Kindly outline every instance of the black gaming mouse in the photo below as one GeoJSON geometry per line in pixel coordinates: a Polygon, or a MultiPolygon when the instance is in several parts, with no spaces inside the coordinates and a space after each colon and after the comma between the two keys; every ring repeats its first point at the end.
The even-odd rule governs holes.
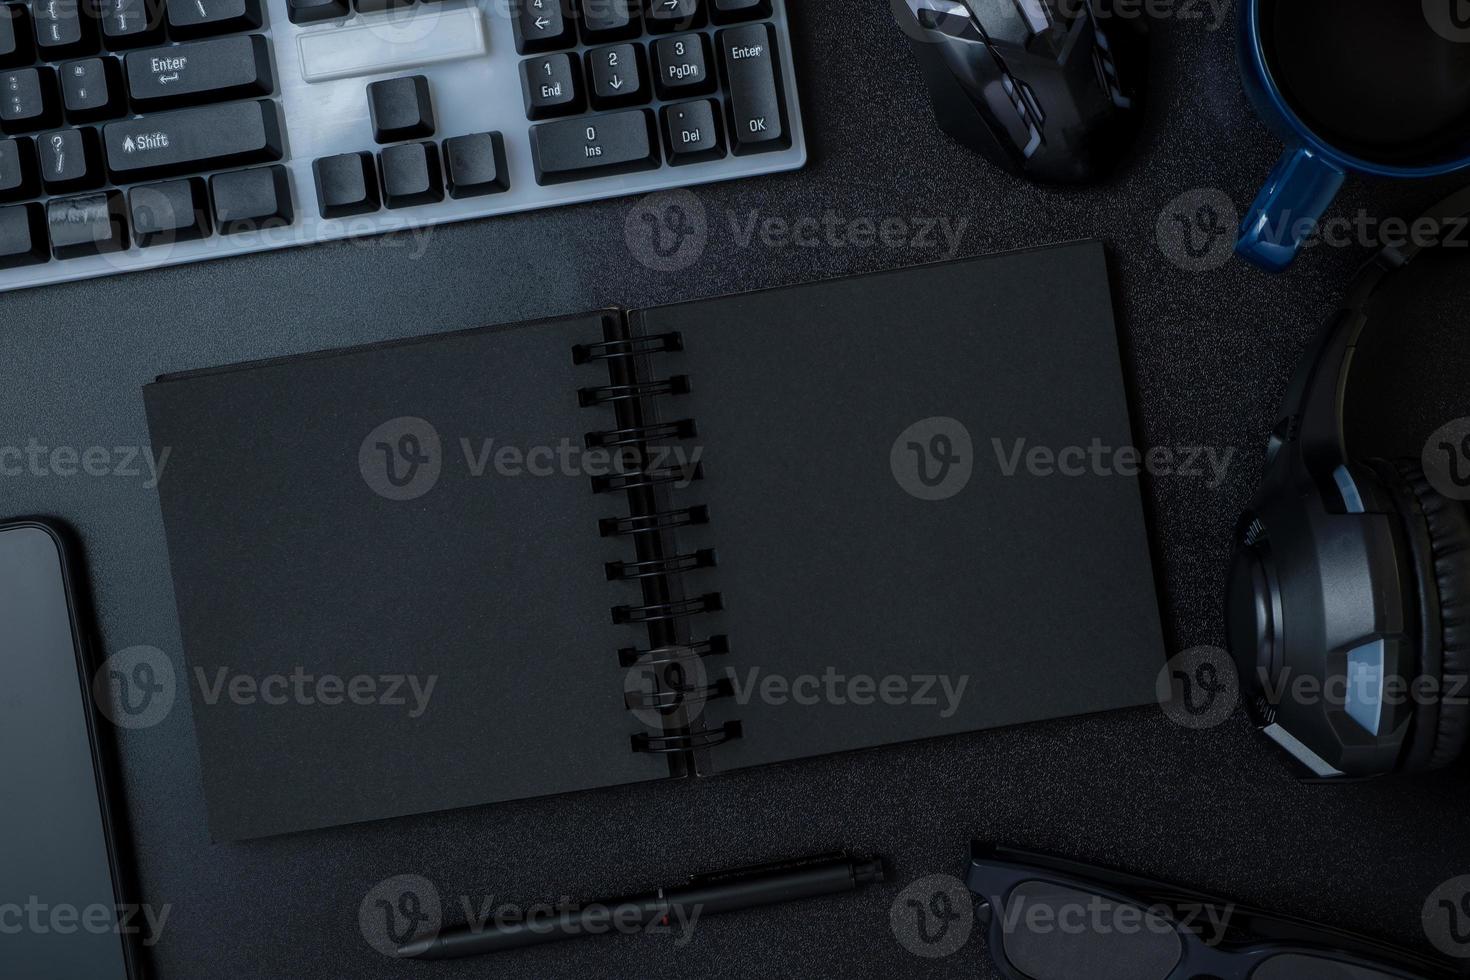
{"type": "Polygon", "coordinates": [[[1147,67],[1147,31],[1142,18],[1114,11],[1111,0],[892,0],[896,15],[911,38],[943,130],[1010,172],[1044,182],[1075,183],[1095,180],[1114,167],[1133,142],[1141,114],[1147,67]]]}

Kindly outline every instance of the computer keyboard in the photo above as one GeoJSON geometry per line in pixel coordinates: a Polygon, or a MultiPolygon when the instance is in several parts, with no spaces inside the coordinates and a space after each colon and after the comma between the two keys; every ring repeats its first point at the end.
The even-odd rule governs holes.
{"type": "Polygon", "coordinates": [[[14,0],[0,0],[0,291],[356,236],[426,228],[441,223],[800,168],[807,159],[784,0],[14,0]]]}

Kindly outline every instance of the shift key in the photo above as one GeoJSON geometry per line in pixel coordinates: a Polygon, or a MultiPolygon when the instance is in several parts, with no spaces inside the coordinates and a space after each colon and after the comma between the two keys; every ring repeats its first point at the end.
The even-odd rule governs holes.
{"type": "Polygon", "coordinates": [[[125,59],[128,90],[135,107],[141,111],[174,108],[203,103],[270,95],[272,90],[269,53],[265,37],[260,35],[241,35],[139,50],[129,53],[125,59]]]}
{"type": "Polygon", "coordinates": [[[278,107],[270,101],[230,103],[171,111],[106,125],[103,131],[108,168],[117,183],[126,183],[249,164],[279,161],[283,155],[281,126],[278,107]]]}

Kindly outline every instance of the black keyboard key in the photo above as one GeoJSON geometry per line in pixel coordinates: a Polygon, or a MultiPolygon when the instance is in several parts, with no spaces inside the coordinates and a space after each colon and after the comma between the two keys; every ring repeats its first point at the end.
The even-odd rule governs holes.
{"type": "Polygon", "coordinates": [[[654,43],[653,48],[655,82],[660,96],[666,100],[711,93],[715,88],[715,77],[712,71],[707,38],[701,34],[687,34],[661,39],[654,43]]]}
{"type": "Polygon", "coordinates": [[[582,92],[580,61],[572,54],[552,54],[526,60],[522,64],[522,83],[527,116],[531,119],[542,119],[579,113],[585,108],[582,92]]]}
{"type": "Polygon", "coordinates": [[[0,269],[7,269],[43,263],[49,261],[45,210],[42,205],[33,203],[9,207],[0,207],[0,269]]]}
{"type": "Polygon", "coordinates": [[[776,53],[775,30],[767,23],[720,30],[716,40],[728,102],[728,118],[734,151],[737,155],[783,149],[791,145],[776,53]]]}
{"type": "Polygon", "coordinates": [[[39,196],[41,187],[35,148],[32,140],[24,137],[0,140],[0,202],[16,201],[39,196]]]}
{"type": "Polygon", "coordinates": [[[125,56],[128,87],[135,108],[141,111],[268,95],[273,91],[268,44],[263,35],[240,35],[135,51],[125,56]]]}
{"type": "Polygon", "coordinates": [[[530,136],[537,181],[544,185],[608,175],[655,169],[660,163],[653,113],[647,109],[621,111],[584,119],[561,120],[532,127],[530,136]]]}
{"type": "Polygon", "coordinates": [[[295,214],[287,171],[282,165],[218,174],[209,180],[216,224],[221,234],[235,234],[289,226],[295,221],[295,214]]]}
{"type": "Polygon", "coordinates": [[[74,123],[89,122],[118,117],[127,114],[120,67],[116,59],[109,57],[98,57],[63,64],[59,69],[63,104],[67,118],[74,123]]]}
{"type": "Polygon", "coordinates": [[[733,23],[748,20],[766,19],[772,16],[772,8],[770,0],[711,0],[713,20],[719,24],[733,23]]]}
{"type": "Polygon", "coordinates": [[[503,192],[509,189],[509,184],[503,136],[497,132],[454,137],[443,142],[443,158],[447,185],[451,198],[460,199],[503,192]]]}
{"type": "Polygon", "coordinates": [[[51,199],[46,207],[52,250],[55,257],[62,260],[125,250],[129,247],[126,207],[121,191],[108,191],[77,197],[51,199]]]}
{"type": "Polygon", "coordinates": [[[658,32],[681,31],[701,27],[705,22],[704,0],[646,0],[645,17],[650,31],[658,32]]]}
{"type": "Polygon", "coordinates": [[[593,108],[602,110],[646,103],[651,95],[643,50],[640,45],[625,43],[594,49],[588,52],[586,56],[590,79],[589,90],[593,108]]]}
{"type": "Polygon", "coordinates": [[[261,29],[263,23],[259,0],[166,0],[167,21],[172,38],[180,40],[261,29]]]}
{"type": "Polygon", "coordinates": [[[711,100],[697,100],[664,107],[662,111],[664,136],[669,162],[675,166],[723,158],[726,154],[722,127],[716,105],[711,100]]]}
{"type": "Polygon", "coordinates": [[[513,29],[517,51],[524,54],[554,50],[574,45],[576,41],[574,28],[575,16],[572,10],[572,0],[510,0],[513,29]]]}
{"type": "Polygon", "coordinates": [[[92,0],[96,8],[104,46],[110,50],[116,51],[159,43],[164,40],[164,14],[161,0],[92,0]]]}
{"type": "Polygon", "coordinates": [[[417,142],[388,147],[381,151],[379,164],[380,168],[384,203],[390,210],[440,202],[444,199],[444,188],[438,148],[433,142],[417,142]]]}
{"type": "Polygon", "coordinates": [[[432,137],[437,126],[428,79],[423,74],[374,82],[368,86],[367,91],[371,119],[376,141],[381,144],[432,137]]]}
{"type": "Polygon", "coordinates": [[[583,36],[588,43],[595,43],[630,39],[638,36],[641,31],[637,4],[639,0],[582,0],[580,15],[583,36]]]}
{"type": "Polygon", "coordinates": [[[117,183],[130,183],[207,170],[281,160],[283,153],[279,108],[270,101],[250,101],[184,109],[106,125],[103,130],[103,141],[109,170],[117,183]]]}
{"type": "Polygon", "coordinates": [[[203,179],[196,177],[133,187],[128,194],[134,236],[141,247],[153,247],[200,239],[210,235],[211,229],[207,188],[203,179]]]}
{"type": "Polygon", "coordinates": [[[0,68],[16,67],[30,64],[34,59],[34,50],[28,14],[25,7],[18,4],[0,4],[0,68]]]}
{"type": "Polygon", "coordinates": [[[10,134],[34,131],[57,125],[61,119],[58,86],[54,69],[44,67],[19,69],[0,74],[0,130],[10,134]]]}
{"type": "Polygon", "coordinates": [[[37,0],[31,9],[37,51],[41,60],[56,61],[92,54],[98,49],[97,24],[89,12],[83,9],[82,0],[37,0]]]}
{"type": "Polygon", "coordinates": [[[318,159],[314,164],[314,168],[320,211],[323,218],[341,218],[378,211],[381,205],[373,156],[369,153],[351,153],[318,159]]]}
{"type": "Polygon", "coordinates": [[[35,138],[40,160],[40,172],[46,190],[51,193],[68,193],[99,188],[106,182],[97,130],[90,128],[81,128],[42,133],[35,138]]]}
{"type": "Polygon", "coordinates": [[[342,19],[350,16],[351,12],[348,0],[288,0],[288,16],[292,23],[305,25],[324,21],[342,19]]]}

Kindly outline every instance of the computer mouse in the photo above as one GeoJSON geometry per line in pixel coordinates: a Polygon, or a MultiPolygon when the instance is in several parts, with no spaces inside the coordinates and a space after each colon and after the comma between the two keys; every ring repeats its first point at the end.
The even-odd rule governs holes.
{"type": "Polygon", "coordinates": [[[1130,151],[1138,128],[1147,81],[1148,30],[1137,10],[1114,9],[1110,0],[892,0],[896,16],[912,40],[942,129],[1011,173],[1048,183],[1084,183],[1103,177],[1130,151]]]}

